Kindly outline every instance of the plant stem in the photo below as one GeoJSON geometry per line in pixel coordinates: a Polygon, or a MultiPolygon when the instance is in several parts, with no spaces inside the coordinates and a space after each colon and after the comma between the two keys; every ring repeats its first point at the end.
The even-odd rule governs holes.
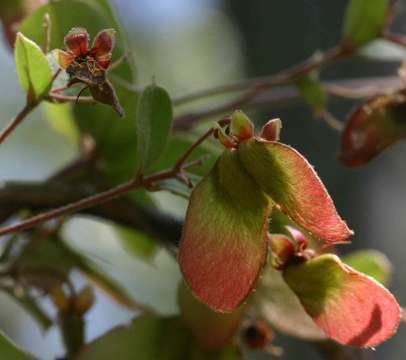
{"type": "Polygon", "coordinates": [[[210,136],[213,134],[214,129],[212,128],[211,128],[207,131],[194,142],[185,152],[177,161],[174,167],[174,169],[178,171],[179,173],[182,170],[184,163],[194,150],[210,136]]]}
{"type": "Polygon", "coordinates": [[[25,118],[37,105],[37,103],[29,103],[24,106],[24,107],[8,125],[1,131],[0,136],[0,143],[1,145],[12,132],[25,118]]]}
{"type": "Polygon", "coordinates": [[[46,55],[49,51],[49,49],[51,34],[51,24],[50,15],[47,13],[45,13],[43,20],[44,34],[45,38],[44,39],[44,46],[43,50],[46,55]]]}
{"type": "Polygon", "coordinates": [[[230,84],[215,87],[203,90],[184,96],[174,99],[173,104],[177,106],[207,97],[224,94],[242,91],[255,88],[259,91],[271,88],[277,86],[289,84],[293,82],[299,77],[304,75],[313,70],[348,56],[352,55],[352,50],[341,46],[337,46],[328,50],[321,55],[311,57],[302,63],[291,68],[283,70],[277,74],[271,76],[267,76],[243,80],[230,84]]]}
{"type": "Polygon", "coordinates": [[[335,130],[339,131],[337,132],[342,132],[344,129],[344,124],[333,116],[333,114],[329,112],[330,111],[324,109],[317,112],[316,111],[316,116],[320,118],[326,122],[328,126],[335,130]]]}
{"type": "MultiPolygon", "coordinates": [[[[174,122],[174,130],[188,130],[201,120],[226,113],[240,107],[257,109],[261,107],[272,105],[280,105],[288,101],[297,100],[303,98],[297,90],[295,85],[280,85],[273,88],[264,89],[260,89],[252,93],[248,96],[240,97],[237,100],[202,110],[183,114],[177,116],[174,122]]],[[[341,97],[351,99],[360,99],[378,95],[390,92],[401,87],[401,83],[399,77],[370,77],[372,78],[351,79],[335,81],[321,82],[322,86],[326,93],[336,97],[341,97]]]]}
{"type": "Polygon", "coordinates": [[[64,313],[59,314],[59,318],[60,328],[67,353],[67,358],[72,360],[84,344],[85,330],[85,325],[83,317],[73,313],[62,314],[64,313]]]}
{"type": "MultiPolygon", "coordinates": [[[[28,229],[50,220],[66,215],[74,213],[106,202],[114,199],[124,194],[141,187],[150,187],[154,182],[172,178],[176,178],[179,173],[178,169],[171,169],[156,173],[144,178],[136,178],[104,192],[93,195],[82,199],[76,202],[67,205],[32,217],[24,221],[6,227],[0,228],[0,236],[28,229]]],[[[196,160],[187,164],[183,165],[182,170],[196,165],[196,160]]]]}
{"type": "Polygon", "coordinates": [[[179,129],[186,130],[193,126],[203,118],[217,115],[243,106],[251,101],[260,94],[275,87],[294,83],[299,78],[307,74],[313,70],[349,56],[353,54],[353,49],[339,45],[328,50],[321,55],[312,57],[300,64],[289,69],[284,70],[275,75],[256,78],[245,80],[231,84],[212,88],[181,97],[173,100],[173,105],[178,106],[202,98],[216,95],[242,91],[247,90],[244,94],[226,103],[214,108],[202,111],[199,113],[185,114],[177,118],[174,124],[175,128],[179,129]]]}
{"type": "Polygon", "coordinates": [[[52,100],[56,100],[59,102],[67,102],[86,103],[96,103],[96,102],[93,97],[89,96],[81,96],[83,97],[74,96],[64,95],[51,91],[48,96],[48,98],[52,100]]]}
{"type": "MultiPolygon", "coordinates": [[[[155,182],[171,178],[179,178],[183,170],[202,163],[201,159],[194,160],[187,164],[185,162],[195,148],[199,145],[213,133],[212,127],[196,141],[178,160],[172,169],[167,170],[153,174],[147,177],[135,177],[129,181],[109,190],[82,199],[78,201],[44,213],[32,217],[24,221],[0,229],[0,236],[30,228],[55,218],[65,215],[71,214],[106,202],[114,199],[128,192],[136,189],[142,187],[150,188],[155,182]]],[[[224,125],[230,120],[224,119],[218,123],[224,125]]]]}

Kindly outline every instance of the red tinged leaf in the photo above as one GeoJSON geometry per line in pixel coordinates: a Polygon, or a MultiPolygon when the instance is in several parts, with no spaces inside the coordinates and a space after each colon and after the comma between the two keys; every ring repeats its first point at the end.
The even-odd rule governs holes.
{"type": "Polygon", "coordinates": [[[244,169],[235,151],[226,150],[219,159],[212,170],[195,188],[192,193],[187,213],[180,246],[179,259],[180,266],[186,281],[195,296],[214,310],[222,312],[229,312],[236,308],[247,296],[253,287],[265,260],[268,219],[271,208],[271,203],[244,169]]]}
{"type": "Polygon", "coordinates": [[[392,144],[406,137],[406,94],[403,90],[396,93],[377,97],[370,100],[357,109],[350,115],[345,129],[342,136],[340,159],[346,166],[359,166],[365,164],[378,155],[385,149],[392,144]]]}
{"type": "Polygon", "coordinates": [[[76,57],[82,55],[86,55],[88,51],[89,34],[86,29],[82,28],[72,28],[69,32],[64,38],[64,42],[67,50],[71,52],[76,57]]]}
{"type": "Polygon", "coordinates": [[[115,30],[113,29],[106,29],[99,32],[94,39],[92,47],[90,51],[93,56],[97,57],[101,57],[107,55],[112,52],[112,51],[114,47],[115,39],[115,30]]]}
{"type": "Polygon", "coordinates": [[[337,213],[332,200],[323,184],[312,167],[302,155],[290,146],[276,142],[271,142],[256,138],[255,139],[241,143],[238,149],[238,155],[246,170],[261,188],[279,205],[282,210],[298,224],[318,238],[330,244],[345,242],[352,232],[337,213]]]}
{"type": "Polygon", "coordinates": [[[283,273],[284,279],[298,297],[307,312],[321,329],[332,339],[341,344],[365,348],[376,346],[391,337],[397,329],[401,315],[401,310],[395,298],[387,289],[371,278],[342,263],[338,257],[329,253],[300,264],[290,265],[283,273]]]}

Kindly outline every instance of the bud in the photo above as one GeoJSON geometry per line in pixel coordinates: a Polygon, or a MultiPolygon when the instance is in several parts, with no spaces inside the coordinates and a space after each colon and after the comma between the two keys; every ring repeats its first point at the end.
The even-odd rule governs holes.
{"type": "Polygon", "coordinates": [[[293,244],[290,239],[286,236],[282,234],[269,234],[269,240],[272,256],[272,265],[275,269],[279,270],[283,270],[284,268],[290,261],[295,255],[295,248],[293,244]]]}
{"type": "Polygon", "coordinates": [[[259,136],[263,139],[269,141],[279,141],[279,139],[280,131],[282,127],[282,123],[280,119],[279,118],[275,118],[268,121],[262,128],[259,136]]]}
{"type": "Polygon", "coordinates": [[[87,312],[93,305],[95,301],[95,298],[93,290],[90,286],[85,286],[76,297],[74,301],[74,308],[76,313],[80,315],[81,315],[87,312]]]}
{"type": "Polygon", "coordinates": [[[294,240],[295,246],[295,251],[298,255],[302,255],[309,243],[310,242],[306,239],[304,234],[300,231],[293,227],[288,225],[284,226],[288,231],[294,240]]]}
{"type": "Polygon", "coordinates": [[[228,135],[227,134],[225,130],[217,123],[215,125],[215,130],[214,135],[225,148],[230,149],[235,148],[237,145],[233,139],[228,135]]]}
{"type": "Polygon", "coordinates": [[[65,313],[69,311],[71,305],[71,301],[69,297],[64,293],[63,287],[58,285],[53,288],[50,295],[52,301],[60,313],[65,313]]]}
{"type": "Polygon", "coordinates": [[[258,320],[243,329],[242,334],[242,338],[244,342],[249,348],[254,349],[260,349],[264,348],[267,344],[271,343],[273,338],[272,329],[264,321],[258,320]]]}
{"type": "Polygon", "coordinates": [[[253,350],[260,350],[271,354],[277,357],[281,356],[283,354],[283,350],[280,346],[275,346],[272,344],[273,338],[273,333],[271,328],[268,324],[261,320],[257,320],[250,325],[245,327],[242,332],[241,337],[245,345],[249,348],[253,350]]]}
{"type": "Polygon", "coordinates": [[[232,136],[236,137],[239,143],[245,140],[251,139],[254,135],[254,125],[245,113],[240,110],[238,110],[233,113],[231,117],[230,130],[232,136]]]}

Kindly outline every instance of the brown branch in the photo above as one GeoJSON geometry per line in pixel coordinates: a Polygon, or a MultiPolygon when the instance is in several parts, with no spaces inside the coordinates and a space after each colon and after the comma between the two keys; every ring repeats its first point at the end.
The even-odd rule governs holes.
{"type": "Polygon", "coordinates": [[[330,49],[319,55],[313,56],[297,66],[284,70],[275,75],[255,78],[239,81],[234,83],[211,88],[196,92],[173,100],[173,104],[177,106],[207,97],[224,94],[249,90],[250,91],[256,90],[256,92],[269,89],[276,86],[286,85],[291,83],[311,71],[349,56],[353,53],[352,49],[342,46],[338,46],[330,49]]]}
{"type": "MultiPolygon", "coordinates": [[[[203,120],[207,120],[215,116],[220,116],[235,109],[240,107],[245,109],[256,108],[273,105],[282,105],[287,102],[298,100],[302,98],[301,94],[294,85],[281,85],[271,88],[258,88],[250,96],[244,97],[240,97],[236,100],[212,107],[201,111],[191,112],[177,116],[174,122],[174,130],[187,130],[203,120]]],[[[373,77],[367,78],[322,82],[322,86],[327,93],[335,97],[340,97],[352,99],[359,99],[366,98],[386,93],[398,88],[402,85],[399,77],[373,77]]]]}
{"type": "Polygon", "coordinates": [[[10,123],[1,131],[0,136],[0,143],[1,145],[12,132],[26,117],[37,105],[38,104],[28,103],[29,104],[25,105],[23,109],[18,113],[14,119],[12,119],[10,123]]]}
{"type": "Polygon", "coordinates": [[[96,102],[93,97],[89,96],[84,96],[80,97],[76,96],[72,96],[60,94],[57,92],[51,91],[47,97],[51,100],[55,100],[59,102],[73,102],[78,103],[76,102],[85,103],[96,103],[96,102]]]}
{"type": "Polygon", "coordinates": [[[155,182],[173,178],[177,179],[182,170],[196,165],[196,161],[183,165],[181,171],[175,167],[171,169],[156,173],[147,177],[137,177],[106,191],[88,196],[69,204],[32,217],[28,219],[12,225],[0,228],[0,236],[31,228],[50,220],[66,215],[78,212],[94,206],[102,204],[115,199],[129,192],[142,187],[151,188],[155,182]]]}
{"type": "Polygon", "coordinates": [[[44,38],[44,44],[43,51],[46,55],[49,51],[50,42],[51,36],[51,21],[49,13],[45,13],[44,17],[43,18],[44,38]]]}
{"type": "MultiPolygon", "coordinates": [[[[112,200],[124,194],[142,187],[149,189],[154,188],[155,183],[164,180],[173,178],[184,182],[183,170],[184,170],[202,163],[202,159],[195,160],[189,163],[185,163],[187,159],[196,148],[213,133],[213,129],[211,128],[199,138],[179,158],[172,168],[167,170],[161,171],[145,177],[137,173],[134,178],[109,190],[86,197],[66,205],[32,217],[28,219],[12,225],[0,228],[0,236],[28,229],[36,226],[42,223],[59,217],[64,215],[68,215],[112,200]]],[[[218,122],[222,126],[228,123],[230,119],[223,119],[218,122]]],[[[50,178],[54,180],[60,177],[61,172],[56,176],[50,178]]]]}
{"type": "MultiPolygon", "coordinates": [[[[181,228],[181,222],[174,217],[160,212],[155,209],[146,207],[127,199],[121,198],[91,208],[81,209],[78,213],[83,214],[92,215],[117,224],[130,227],[141,231],[165,244],[177,245],[180,238],[181,228]]],[[[42,211],[59,207],[65,204],[73,203],[81,199],[92,195],[87,189],[61,182],[44,183],[28,182],[11,182],[3,185],[0,189],[0,218],[4,219],[8,218],[22,209],[27,209],[33,211],[42,211]]]]}

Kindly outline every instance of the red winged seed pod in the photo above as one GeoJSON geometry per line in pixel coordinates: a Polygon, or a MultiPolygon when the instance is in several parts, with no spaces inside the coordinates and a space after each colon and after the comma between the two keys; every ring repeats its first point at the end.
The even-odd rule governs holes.
{"type": "Polygon", "coordinates": [[[89,35],[86,29],[82,28],[74,28],[65,36],[64,41],[67,52],[59,49],[55,50],[58,61],[61,68],[68,71],[69,66],[76,62],[77,64],[86,63],[95,68],[96,66],[100,69],[106,70],[109,66],[112,58],[112,51],[114,47],[115,37],[115,29],[107,29],[100,31],[94,39],[92,47],[89,50],[89,35]]]}
{"type": "Polygon", "coordinates": [[[95,101],[112,106],[120,116],[124,116],[124,110],[120,104],[118,98],[112,85],[108,80],[106,76],[106,72],[111,62],[112,56],[112,52],[115,42],[115,29],[106,29],[99,32],[95,38],[91,48],[89,48],[89,35],[86,29],[82,28],[74,28],[65,36],[64,41],[67,52],[56,48],[53,53],[58,62],[61,69],[65,70],[69,76],[68,87],[76,83],[84,83],[89,89],[95,101]]]}
{"type": "Polygon", "coordinates": [[[337,213],[333,203],[325,188],[312,167],[298,152],[289,146],[276,141],[280,126],[279,120],[268,123],[262,134],[267,134],[267,139],[254,136],[253,125],[246,115],[239,111],[232,114],[230,128],[218,133],[220,141],[226,148],[209,174],[205,176],[192,192],[181,239],[179,258],[181,269],[189,286],[199,299],[215,310],[226,312],[233,311],[248,295],[255,284],[266,258],[269,215],[275,203],[297,223],[326,243],[333,244],[346,241],[352,233],[337,213]]]}

